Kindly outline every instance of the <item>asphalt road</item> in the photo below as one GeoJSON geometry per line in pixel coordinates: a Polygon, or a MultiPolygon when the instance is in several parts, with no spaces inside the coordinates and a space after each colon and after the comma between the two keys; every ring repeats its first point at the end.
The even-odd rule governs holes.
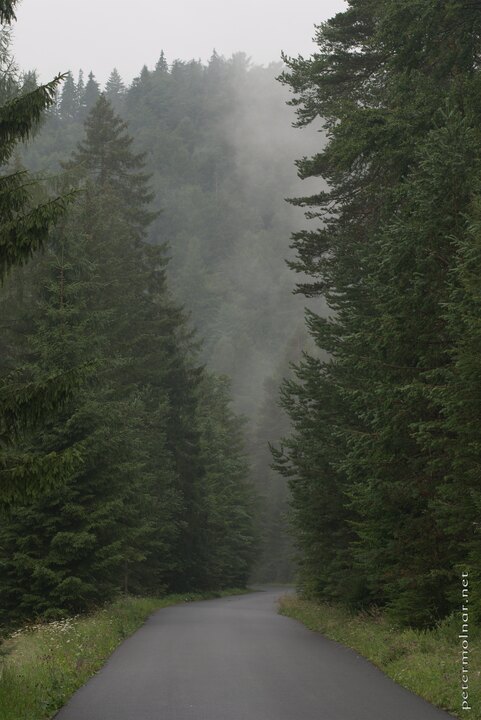
{"type": "Polygon", "coordinates": [[[296,621],[277,615],[275,603],[282,590],[268,590],[247,595],[170,607],[156,612],[143,627],[118,648],[102,670],[79,691],[57,716],[57,720],[447,720],[453,716],[439,710],[396,684],[356,653],[305,628],[296,621]]]}

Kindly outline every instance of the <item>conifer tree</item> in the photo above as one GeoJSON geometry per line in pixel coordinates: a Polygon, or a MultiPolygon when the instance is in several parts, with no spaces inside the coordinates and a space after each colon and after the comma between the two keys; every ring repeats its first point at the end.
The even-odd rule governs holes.
{"type": "Polygon", "coordinates": [[[95,79],[95,77],[92,71],[90,71],[88,77],[83,96],[83,100],[82,104],[84,109],[84,113],[88,114],[92,109],[95,105],[99,97],[100,93],[99,85],[95,79]]]}
{"type": "Polygon", "coordinates": [[[235,416],[230,408],[229,385],[227,378],[206,375],[200,386],[200,399],[198,417],[202,455],[205,468],[206,521],[205,540],[209,550],[203,580],[204,587],[243,587],[247,583],[254,555],[258,545],[253,523],[255,494],[248,480],[248,467],[244,453],[242,419],[235,416]]]}
{"type": "MultiPolygon", "coordinates": [[[[452,342],[449,352],[452,361],[433,388],[434,399],[442,407],[444,449],[449,460],[449,471],[443,478],[434,505],[439,523],[449,539],[452,567],[457,579],[462,571],[468,570],[472,589],[472,610],[475,621],[481,620],[481,541],[479,520],[481,508],[481,494],[479,482],[480,444],[479,432],[480,412],[480,308],[479,279],[481,275],[481,237],[479,187],[480,170],[478,165],[471,207],[466,215],[465,232],[459,232],[453,240],[457,254],[457,262],[450,275],[449,298],[446,304],[446,320],[452,342]]],[[[454,605],[458,602],[457,588],[454,584],[448,588],[450,602],[454,605]]]]}
{"type": "Polygon", "coordinates": [[[85,117],[85,89],[84,74],[82,68],[79,71],[77,83],[76,88],[76,96],[77,114],[76,119],[78,120],[85,117]]]}
{"type": "MultiPolygon", "coordinates": [[[[49,228],[63,212],[65,208],[65,201],[61,198],[55,198],[43,203],[35,204],[33,188],[25,170],[15,173],[3,174],[0,180],[0,207],[2,226],[0,233],[0,279],[3,279],[10,268],[27,260],[35,250],[41,248],[47,236],[49,228]]],[[[5,167],[11,158],[17,144],[29,138],[34,133],[43,111],[54,103],[56,88],[62,80],[61,75],[50,83],[39,87],[32,91],[8,99],[0,108],[0,163],[5,167]]],[[[0,60],[4,66],[10,61],[5,55],[0,60]]]]}
{"type": "Polygon", "coordinates": [[[168,73],[168,66],[167,59],[166,59],[164,51],[162,49],[159,59],[156,64],[155,69],[156,73],[164,74],[168,73]]]}
{"type": "Polygon", "coordinates": [[[105,95],[108,101],[112,104],[113,108],[117,111],[119,110],[125,97],[126,89],[118,70],[114,68],[111,73],[105,86],[105,95]]]}
{"type": "MultiPolygon", "coordinates": [[[[65,196],[49,198],[41,187],[22,169],[12,171],[7,169],[17,145],[33,135],[44,112],[55,103],[56,90],[64,76],[58,76],[51,82],[33,89],[26,87],[22,93],[18,88],[8,51],[8,32],[2,27],[0,47],[1,82],[0,113],[0,164],[4,169],[0,179],[0,282],[4,281],[11,268],[23,264],[46,242],[50,228],[63,215],[69,198],[65,196]]],[[[8,501],[56,480],[63,472],[64,464],[69,465],[74,459],[71,454],[38,456],[18,452],[17,441],[30,427],[54,407],[70,390],[72,378],[45,378],[39,383],[24,383],[16,374],[6,371],[0,379],[0,499],[8,501]]],[[[15,2],[7,2],[0,5],[0,20],[7,25],[14,20],[15,2]]]]}
{"type": "MultiPolygon", "coordinates": [[[[171,527],[177,538],[170,574],[163,582],[182,589],[198,586],[203,571],[205,547],[201,539],[204,513],[201,489],[203,474],[199,453],[198,435],[192,423],[196,406],[195,389],[199,380],[199,370],[190,362],[191,345],[182,312],[169,300],[165,277],[165,249],[145,243],[147,229],[155,214],[148,208],[153,197],[148,187],[148,177],[143,171],[143,156],[132,152],[132,138],[126,133],[126,125],[114,113],[106,98],[101,96],[86,122],[86,135],[67,167],[81,167],[89,179],[86,198],[90,204],[89,216],[99,237],[108,232],[112,240],[100,246],[97,251],[105,274],[106,289],[96,299],[100,305],[115,306],[117,320],[110,333],[111,348],[126,359],[116,374],[117,381],[135,393],[141,388],[149,395],[146,443],[150,443],[150,466],[160,508],[165,497],[171,497],[174,516],[156,521],[159,537],[165,536],[165,528],[171,527]],[[163,466],[172,468],[168,479],[162,471],[163,466]],[[118,226],[112,234],[112,217],[118,226]]],[[[162,575],[162,560],[156,565],[156,576],[162,575]]]]}
{"type": "MultiPolygon", "coordinates": [[[[51,413],[41,432],[31,434],[29,444],[40,451],[59,452],[65,447],[81,446],[84,462],[69,472],[61,487],[48,491],[39,499],[17,506],[3,529],[2,547],[8,549],[1,561],[4,572],[0,590],[6,617],[30,617],[35,613],[62,613],[82,610],[111,597],[119,588],[162,591],[176,568],[170,548],[179,531],[171,515],[180,513],[176,491],[172,489],[175,472],[165,436],[167,394],[165,360],[157,354],[157,363],[146,368],[146,340],[153,343],[156,331],[165,344],[173,341],[172,324],[167,321],[169,306],[161,305],[160,317],[150,306],[165,300],[164,262],[147,265],[143,250],[154,261],[152,254],[141,246],[142,234],[152,215],[146,210],[142,225],[140,213],[150,198],[142,175],[129,172],[141,162],[129,152],[130,142],[122,143],[103,165],[95,153],[103,148],[89,143],[90,135],[87,129],[87,147],[79,148],[92,162],[83,156],[84,193],[53,244],[40,279],[44,287],[35,325],[27,339],[34,375],[42,376],[47,367],[63,373],[80,363],[89,363],[92,370],[59,413],[51,413]],[[134,215],[124,208],[127,201],[138,203],[134,215]],[[149,573],[140,567],[150,555],[149,573]],[[134,195],[128,197],[129,177],[134,195]],[[150,278],[157,277],[157,287],[150,278]]],[[[117,120],[103,99],[98,101],[112,123],[110,136],[100,112],[88,127],[94,137],[103,130],[107,144],[116,144],[117,120]]]]}
{"type": "MultiPolygon", "coordinates": [[[[60,486],[46,489],[40,497],[17,503],[3,523],[0,594],[4,619],[20,619],[47,612],[63,613],[84,610],[92,603],[107,599],[118,586],[121,569],[121,539],[119,535],[119,515],[125,503],[121,491],[122,454],[127,443],[120,418],[132,408],[117,407],[109,401],[109,386],[92,387],[92,372],[57,413],[53,408],[39,430],[30,433],[27,446],[39,452],[59,453],[75,444],[82,446],[84,463],[66,473],[60,486]]],[[[82,363],[98,359],[105,339],[101,329],[108,320],[104,312],[88,312],[89,296],[95,286],[96,266],[85,252],[86,238],[64,226],[58,241],[51,244],[47,258],[42,263],[42,287],[33,326],[25,339],[29,362],[21,370],[35,379],[53,371],[64,373],[82,363]]],[[[105,368],[96,366],[97,373],[105,368]]]]}
{"type": "Polygon", "coordinates": [[[77,118],[78,104],[77,88],[76,88],[72,73],[69,71],[66,75],[65,81],[63,85],[60,97],[59,110],[60,116],[62,120],[71,121],[77,118]]]}
{"type": "Polygon", "coordinates": [[[294,91],[300,126],[322,117],[329,141],[322,153],[298,163],[302,177],[323,176],[330,189],[313,197],[296,199],[322,227],[295,233],[292,242],[299,256],[293,267],[309,276],[298,288],[309,297],[325,296],[332,313],[327,320],[308,313],[308,326],[326,360],[306,358],[297,369],[297,381],[285,384],[284,401],[293,422],[294,432],[277,458],[291,482],[298,542],[301,546],[305,588],[325,597],[338,597],[333,574],[337,570],[351,588],[344,596],[350,602],[386,604],[398,621],[429,627],[450,610],[455,579],[452,549],[440,516],[440,494],[450,470],[439,383],[446,376],[452,340],[443,310],[449,296],[450,272],[456,265],[455,241],[463,227],[480,148],[474,139],[479,128],[477,64],[481,18],[472,3],[442,4],[419,0],[399,7],[383,1],[351,0],[347,9],[317,29],[318,52],[310,59],[287,59],[290,70],[281,77],[294,91]]]}

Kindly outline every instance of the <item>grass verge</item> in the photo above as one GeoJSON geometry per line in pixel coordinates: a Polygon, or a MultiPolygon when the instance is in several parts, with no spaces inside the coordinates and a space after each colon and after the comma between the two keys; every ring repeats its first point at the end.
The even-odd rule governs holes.
{"type": "Polygon", "coordinates": [[[99,670],[116,647],[127,637],[140,627],[150,614],[160,608],[175,604],[243,593],[243,590],[230,590],[219,593],[213,593],[172,595],[161,598],[123,598],[88,616],[80,616],[57,621],[29,626],[17,631],[0,645],[0,719],[5,720],[49,720],[64,705],[74,692],[99,670]]]}
{"type": "Polygon", "coordinates": [[[284,596],[280,602],[280,613],[300,621],[311,630],[321,632],[327,637],[351,648],[368,659],[395,681],[437,706],[444,709],[458,717],[468,717],[472,720],[481,720],[481,629],[470,628],[469,648],[469,704],[472,710],[463,712],[461,708],[461,651],[459,635],[461,631],[461,620],[459,616],[450,616],[435,629],[427,631],[396,628],[379,612],[352,614],[340,607],[304,600],[295,596],[284,596]]]}

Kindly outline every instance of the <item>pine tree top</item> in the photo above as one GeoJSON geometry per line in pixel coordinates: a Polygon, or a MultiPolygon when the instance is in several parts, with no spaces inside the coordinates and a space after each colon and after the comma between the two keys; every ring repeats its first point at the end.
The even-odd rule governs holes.
{"type": "Polygon", "coordinates": [[[109,97],[116,96],[125,92],[126,88],[118,71],[117,68],[113,68],[105,87],[105,94],[109,97]]]}
{"type": "Polygon", "coordinates": [[[167,73],[168,71],[168,64],[165,55],[164,51],[162,50],[160,54],[159,60],[157,62],[155,67],[155,71],[159,73],[167,73]]]}
{"type": "Polygon", "coordinates": [[[17,4],[18,0],[0,0],[0,23],[5,24],[9,24],[16,20],[14,9],[17,4]]]}
{"type": "Polygon", "coordinates": [[[133,139],[128,132],[128,126],[115,112],[106,95],[102,93],[85,121],[85,139],[79,143],[69,162],[63,165],[65,169],[83,172],[88,179],[104,190],[111,189],[118,198],[122,198],[123,206],[122,214],[128,215],[142,233],[158,214],[148,210],[148,206],[154,197],[148,186],[150,176],[143,172],[145,153],[135,153],[132,148],[133,139]]]}
{"type": "Polygon", "coordinates": [[[68,170],[80,165],[84,168],[101,184],[114,184],[126,175],[143,167],[144,154],[135,154],[132,150],[133,139],[128,135],[127,124],[115,112],[105,94],[101,94],[85,121],[85,139],[77,145],[77,149],[73,154],[70,162],[65,165],[68,170]]]}

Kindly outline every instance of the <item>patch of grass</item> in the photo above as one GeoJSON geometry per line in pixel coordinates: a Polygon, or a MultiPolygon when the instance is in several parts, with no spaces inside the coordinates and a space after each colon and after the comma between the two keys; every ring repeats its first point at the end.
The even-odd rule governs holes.
{"type": "Polygon", "coordinates": [[[280,613],[300,621],[310,629],[318,632],[353,649],[365,657],[398,683],[437,706],[459,717],[469,716],[470,720],[481,720],[481,633],[479,628],[470,627],[469,677],[469,703],[472,710],[461,711],[461,656],[459,638],[461,623],[459,616],[452,615],[433,630],[423,631],[394,627],[382,613],[376,611],[353,614],[338,606],[313,602],[289,594],[280,600],[280,613]]]}
{"type": "Polygon", "coordinates": [[[110,655],[122,641],[140,627],[152,612],[170,605],[224,596],[242,594],[246,590],[227,590],[219,593],[212,593],[172,595],[161,598],[123,598],[88,616],[79,616],[52,622],[32,625],[16,631],[0,645],[0,719],[5,720],[49,720],[67,701],[75,691],[100,669],[110,655]]]}

